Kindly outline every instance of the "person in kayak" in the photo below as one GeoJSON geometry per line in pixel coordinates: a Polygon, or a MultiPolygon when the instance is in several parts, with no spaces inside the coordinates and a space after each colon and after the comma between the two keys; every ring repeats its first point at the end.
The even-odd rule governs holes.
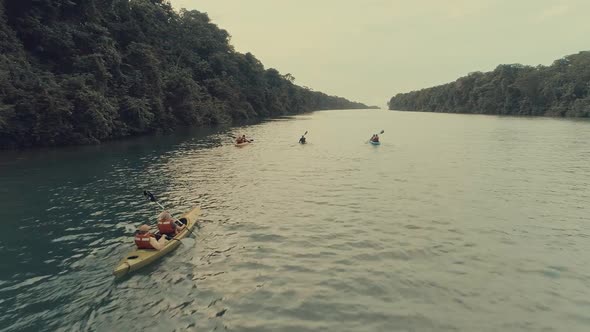
{"type": "Polygon", "coordinates": [[[379,142],[379,138],[378,134],[374,134],[371,139],[372,142],[379,142]]]}
{"type": "Polygon", "coordinates": [[[306,139],[304,135],[300,138],[299,143],[302,144],[306,144],[306,139]]]}
{"type": "Polygon", "coordinates": [[[238,137],[236,141],[237,144],[241,144],[244,143],[249,142],[246,138],[246,137],[244,134],[242,137],[238,137]]]}
{"type": "Polygon", "coordinates": [[[159,240],[156,239],[156,235],[150,233],[150,227],[144,224],[140,226],[136,232],[135,237],[135,243],[138,249],[153,249],[160,250],[164,247],[167,242],[166,236],[161,236],[159,240]]]}
{"type": "Polygon", "coordinates": [[[177,234],[184,229],[185,225],[181,225],[177,224],[168,211],[163,211],[158,217],[158,229],[161,235],[165,235],[170,237],[174,237],[177,234]]]}

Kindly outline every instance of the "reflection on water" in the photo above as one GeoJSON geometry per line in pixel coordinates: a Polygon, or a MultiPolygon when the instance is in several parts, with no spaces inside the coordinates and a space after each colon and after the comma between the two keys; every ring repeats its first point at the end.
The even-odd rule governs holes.
{"type": "Polygon", "coordinates": [[[588,200],[590,196],[590,123],[585,121],[369,111],[328,111],[235,129],[190,131],[171,136],[149,137],[97,146],[23,152],[3,152],[0,156],[0,218],[8,236],[0,237],[0,330],[195,331],[230,330],[241,331],[542,330],[588,330],[590,324],[588,286],[590,271],[584,259],[588,246],[588,200]],[[177,214],[199,204],[204,210],[197,235],[164,260],[118,282],[111,275],[112,268],[131,247],[134,227],[142,223],[153,223],[158,209],[144,201],[141,192],[149,189],[177,214]],[[254,138],[254,144],[239,149],[233,146],[231,136],[243,133],[254,138]],[[370,135],[383,129],[382,146],[367,145],[370,135]],[[307,145],[297,144],[298,138],[307,130],[307,145]]]}

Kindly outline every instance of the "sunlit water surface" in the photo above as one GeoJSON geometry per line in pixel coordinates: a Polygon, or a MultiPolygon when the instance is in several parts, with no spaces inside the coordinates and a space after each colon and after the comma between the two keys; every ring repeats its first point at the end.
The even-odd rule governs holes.
{"type": "Polygon", "coordinates": [[[504,331],[590,331],[590,210],[590,121],[371,111],[326,111],[225,130],[204,130],[83,147],[0,153],[0,218],[4,231],[0,241],[0,331],[82,330],[97,331],[504,331]],[[118,261],[132,246],[133,229],[140,223],[153,223],[159,211],[140,194],[149,189],[177,214],[199,204],[204,208],[199,231],[173,254],[127,278],[116,282],[110,273],[118,261]],[[254,138],[254,145],[234,148],[230,136],[243,133],[254,138]],[[382,146],[366,144],[370,135],[383,129],[382,146]],[[307,130],[308,145],[296,144],[301,134],[307,130]]]}

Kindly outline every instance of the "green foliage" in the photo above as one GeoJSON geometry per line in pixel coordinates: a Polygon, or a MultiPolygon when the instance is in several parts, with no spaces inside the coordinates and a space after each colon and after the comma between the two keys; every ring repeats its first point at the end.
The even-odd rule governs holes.
{"type": "MultiPolygon", "coordinates": [[[[290,74],[282,75],[275,69],[267,69],[250,53],[240,54],[231,46],[229,33],[213,24],[205,13],[183,10],[176,13],[167,0],[5,0],[0,3],[0,148],[96,143],[105,140],[159,131],[169,131],[178,126],[193,126],[227,124],[233,121],[291,114],[314,110],[341,108],[366,108],[362,104],[312,91],[294,84],[295,78],[290,74]]],[[[580,103],[575,112],[587,112],[587,103],[580,103]]]]}
{"type": "Polygon", "coordinates": [[[590,117],[590,51],[584,51],[555,61],[552,65],[547,67],[543,66],[533,67],[518,64],[512,65],[500,65],[494,71],[486,73],[477,72],[461,78],[454,82],[439,86],[407,93],[399,94],[391,98],[388,104],[390,109],[424,111],[458,113],[498,114],[570,117],[590,117]]]}

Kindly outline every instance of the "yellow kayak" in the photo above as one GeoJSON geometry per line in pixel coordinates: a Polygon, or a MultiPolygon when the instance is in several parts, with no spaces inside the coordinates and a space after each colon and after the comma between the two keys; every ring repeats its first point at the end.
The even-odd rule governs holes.
{"type": "Polygon", "coordinates": [[[239,143],[235,143],[233,144],[237,147],[241,147],[251,144],[251,142],[250,141],[246,141],[246,142],[239,143]]]}
{"type": "Polygon", "coordinates": [[[136,249],[127,254],[117,265],[113,272],[116,277],[121,277],[129,273],[137,270],[154,262],[160,258],[176,249],[181,244],[180,240],[190,234],[188,230],[192,230],[196,224],[200,211],[200,207],[195,207],[190,211],[182,215],[179,219],[184,222],[183,217],[187,221],[185,229],[170,240],[166,244],[162,250],[148,249],[136,249]]]}

